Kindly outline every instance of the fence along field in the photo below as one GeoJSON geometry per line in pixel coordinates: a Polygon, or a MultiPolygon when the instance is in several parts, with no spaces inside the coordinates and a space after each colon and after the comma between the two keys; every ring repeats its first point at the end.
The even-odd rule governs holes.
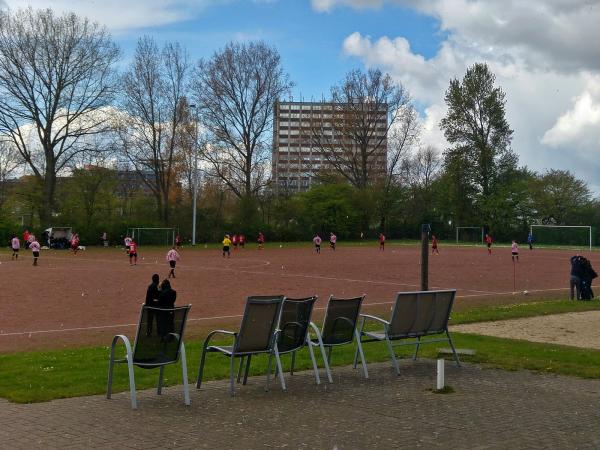
{"type": "MultiPolygon", "coordinates": [[[[365,312],[388,311],[396,291],[419,290],[419,250],[417,246],[388,246],[383,253],[374,246],[339,247],[335,252],[325,249],[317,256],[310,247],[292,248],[268,248],[259,252],[254,246],[234,251],[231,259],[223,259],[218,249],[182,249],[176,277],[171,283],[178,293],[177,304],[192,304],[188,336],[201,336],[205,326],[238,321],[246,296],[279,293],[293,298],[314,294],[320,296],[316,308],[323,308],[329,295],[350,296],[366,293],[365,312]]],[[[157,272],[163,279],[168,272],[164,249],[140,247],[138,267],[130,267],[124,251],[116,249],[90,249],[75,255],[65,251],[43,251],[39,267],[32,267],[29,253],[23,251],[19,262],[14,262],[3,252],[0,268],[3,279],[10,280],[11,300],[0,303],[0,352],[106,344],[116,332],[132,333],[152,274],[157,272]]],[[[517,295],[513,293],[513,267],[509,248],[497,247],[489,257],[484,247],[445,247],[442,243],[440,255],[430,256],[430,289],[458,288],[456,309],[478,304],[505,304],[548,297],[566,297],[568,293],[569,259],[573,250],[523,249],[515,271],[517,295]]],[[[600,266],[600,258],[590,254],[592,264],[600,266]]]]}

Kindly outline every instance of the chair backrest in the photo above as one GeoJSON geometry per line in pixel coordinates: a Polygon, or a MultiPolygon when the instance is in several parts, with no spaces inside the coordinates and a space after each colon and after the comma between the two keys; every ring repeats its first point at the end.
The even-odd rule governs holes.
{"type": "Polygon", "coordinates": [[[279,325],[278,352],[283,353],[292,351],[304,346],[306,342],[306,336],[308,332],[314,305],[318,297],[314,296],[311,297],[294,299],[286,298],[283,303],[279,325]]]}
{"type": "Polygon", "coordinates": [[[366,295],[353,298],[337,298],[330,296],[327,307],[322,329],[322,340],[325,345],[335,345],[349,343],[354,339],[354,333],[359,315],[362,302],[366,295]]]}
{"type": "Polygon", "coordinates": [[[389,329],[390,337],[417,336],[440,333],[447,330],[449,317],[455,296],[456,290],[442,290],[438,291],[430,291],[402,292],[398,293],[392,312],[389,329]]]}
{"type": "Polygon", "coordinates": [[[134,364],[148,368],[173,363],[178,361],[186,323],[191,304],[170,309],[164,309],[143,305],[141,310],[140,319],[135,339],[133,360],[134,364]]]}
{"type": "Polygon", "coordinates": [[[247,298],[244,314],[235,346],[234,351],[238,353],[268,351],[272,348],[274,335],[279,319],[284,296],[252,296],[247,298]]]}

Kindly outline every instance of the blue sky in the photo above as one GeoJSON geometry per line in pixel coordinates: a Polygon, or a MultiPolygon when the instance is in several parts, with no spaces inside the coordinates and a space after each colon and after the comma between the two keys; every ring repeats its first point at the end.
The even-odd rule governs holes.
{"type": "Polygon", "coordinates": [[[159,41],[178,41],[187,48],[193,60],[208,56],[231,40],[262,39],[279,49],[284,67],[295,83],[294,98],[319,99],[352,68],[376,67],[390,74],[408,90],[418,108],[422,122],[421,145],[432,145],[442,152],[447,146],[438,124],[447,112],[443,94],[451,78],[461,78],[469,66],[477,62],[486,62],[497,77],[497,83],[506,93],[507,118],[514,131],[512,146],[524,166],[542,172],[549,168],[568,169],[588,182],[595,192],[600,193],[600,47],[600,3],[596,0],[222,0],[0,0],[0,6],[52,8],[59,12],[73,11],[107,26],[124,51],[123,64],[127,64],[139,37],[147,33],[159,41]]]}
{"type": "Polygon", "coordinates": [[[141,34],[153,35],[158,41],[178,41],[185,45],[193,59],[210,56],[213,52],[232,40],[262,39],[278,49],[282,57],[283,65],[296,85],[293,92],[295,98],[301,95],[309,101],[312,95],[319,100],[322,94],[327,95],[331,86],[339,81],[349,69],[364,66],[360,59],[342,54],[341,44],[347,36],[357,31],[377,39],[381,36],[402,34],[410,39],[413,50],[428,57],[433,56],[438,50],[440,42],[437,21],[415,11],[397,6],[379,9],[356,9],[348,8],[324,13],[315,11],[308,2],[297,0],[283,0],[276,2],[255,2],[244,0],[238,0],[224,4],[209,6],[193,19],[167,25],[134,30],[121,34],[115,34],[115,38],[123,47],[126,58],[132,53],[136,41],[141,34]]]}

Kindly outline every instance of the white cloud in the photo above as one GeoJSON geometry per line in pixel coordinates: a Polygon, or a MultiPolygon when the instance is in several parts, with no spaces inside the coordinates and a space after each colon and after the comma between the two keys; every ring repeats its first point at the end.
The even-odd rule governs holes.
{"type": "Polygon", "coordinates": [[[114,31],[122,31],[153,26],[158,26],[190,19],[201,12],[204,8],[213,4],[223,3],[225,0],[83,0],[4,0],[5,4],[12,9],[31,7],[35,9],[50,8],[58,12],[70,11],[96,21],[114,31]]]}
{"type": "MultiPolygon", "coordinates": [[[[497,77],[497,83],[507,94],[507,117],[514,131],[513,147],[520,156],[521,163],[537,170],[552,168],[567,168],[584,178],[594,187],[600,186],[600,161],[597,156],[600,148],[600,46],[596,45],[600,40],[600,3],[581,0],[532,0],[525,2],[510,0],[388,0],[393,3],[413,8],[438,20],[440,29],[447,34],[436,55],[427,58],[413,51],[408,40],[401,36],[385,36],[375,39],[357,32],[347,36],[342,45],[344,54],[361,59],[366,66],[375,66],[387,71],[404,84],[423,107],[423,141],[443,148],[447,146],[438,125],[446,110],[443,98],[450,79],[462,77],[469,66],[476,62],[487,62],[497,77]]],[[[329,0],[329,7],[342,6],[365,7],[363,2],[329,0]]],[[[370,6],[377,6],[379,2],[373,1],[370,6]]]]}

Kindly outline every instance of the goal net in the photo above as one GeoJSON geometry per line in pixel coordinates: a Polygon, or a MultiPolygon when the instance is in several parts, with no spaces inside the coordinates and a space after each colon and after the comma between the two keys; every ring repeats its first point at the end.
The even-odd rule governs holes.
{"type": "Polygon", "coordinates": [[[456,227],[456,244],[463,243],[478,244],[484,242],[484,227],[456,227]]]}
{"type": "Polygon", "coordinates": [[[590,226],[545,225],[531,225],[530,232],[533,237],[533,244],[555,246],[571,248],[588,248],[591,252],[593,243],[592,240],[592,227],[590,226]]]}
{"type": "Polygon", "coordinates": [[[147,228],[141,227],[139,228],[128,228],[128,234],[139,246],[146,245],[171,246],[175,244],[176,228],[147,228]]]}

